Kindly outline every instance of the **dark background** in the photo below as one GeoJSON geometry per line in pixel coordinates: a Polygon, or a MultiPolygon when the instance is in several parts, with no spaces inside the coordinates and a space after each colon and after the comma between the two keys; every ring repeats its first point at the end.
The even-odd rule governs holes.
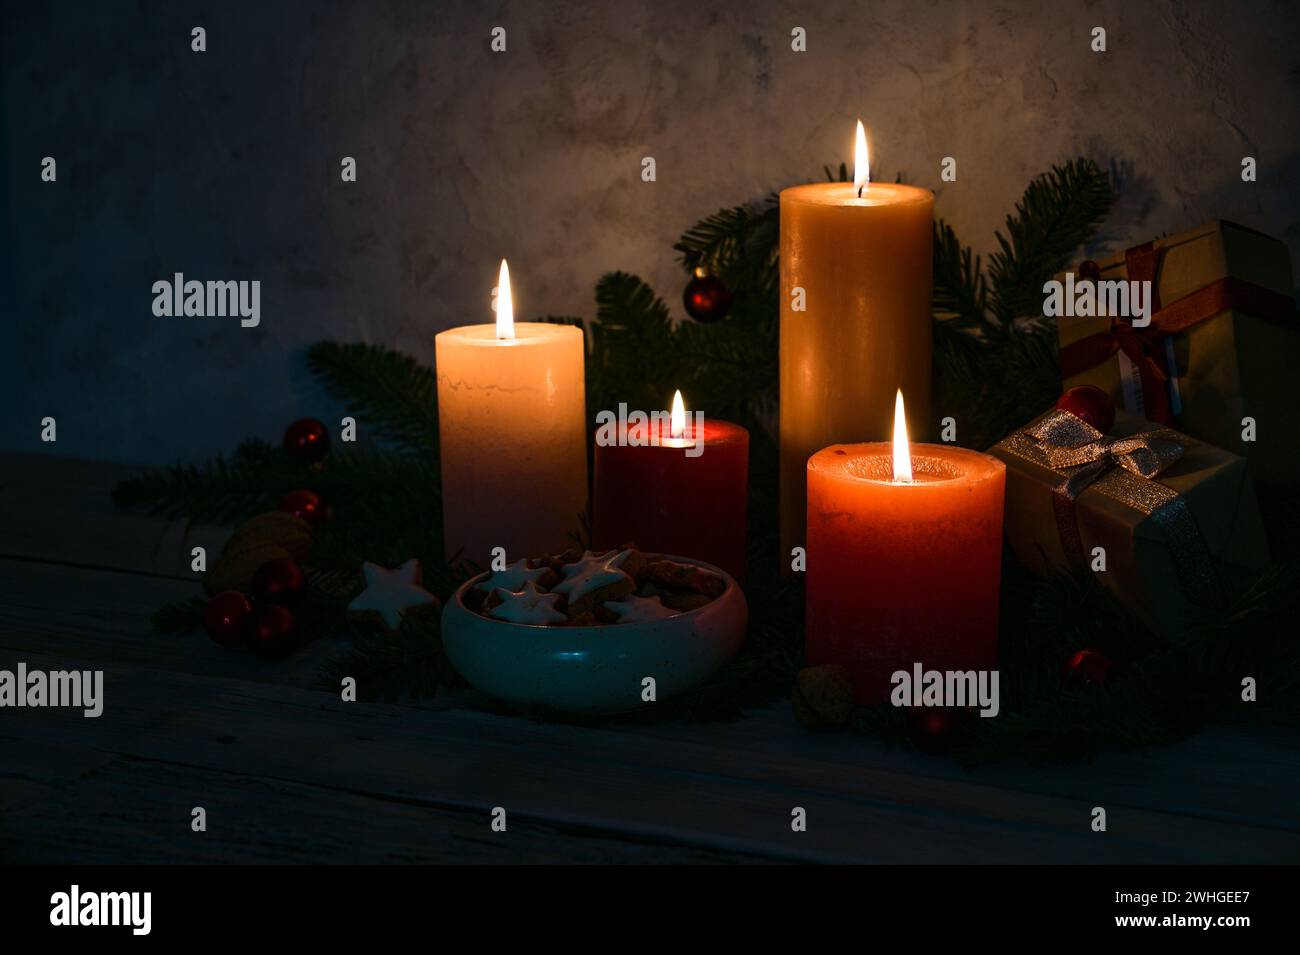
{"type": "Polygon", "coordinates": [[[315,2],[186,2],[8,4],[0,44],[3,255],[0,259],[2,448],[159,464],[228,450],[245,435],[277,438],[285,423],[305,413],[338,420],[302,368],[304,346],[322,337],[383,343],[432,360],[432,334],[452,325],[486,321],[499,257],[511,259],[518,315],[592,314],[592,284],[615,267],[644,275],[679,313],[682,281],[670,243],[702,215],[820,175],[822,164],[849,158],[853,120],[861,115],[871,136],[875,174],[935,188],[938,213],[982,251],[1030,177],[1058,161],[1085,154],[1117,170],[1124,192],[1098,253],[1222,216],[1271,232],[1300,251],[1299,16],[1295,3],[1084,2],[1069,4],[867,2],[707,4],[691,0],[555,3],[315,2]],[[261,280],[262,326],[241,330],[236,319],[154,318],[150,285],[179,271],[193,278],[261,280]],[[59,444],[40,444],[39,419],[58,418],[59,444]],[[357,157],[359,182],[339,182],[340,157],[357,157]],[[1258,158],[1259,182],[1240,182],[1241,156],[1258,158]],[[656,156],[659,182],[640,182],[640,158],[656,156]],[[58,159],[58,183],[40,182],[41,157],[58,159]],[[958,182],[939,183],[939,162],[957,157],[958,182]],[[1088,49],[1093,26],[1107,28],[1109,53],[1088,49]],[[808,53],[790,52],[792,27],[808,30],[808,53]],[[190,52],[190,29],[207,28],[207,53],[190,52]],[[508,52],[490,53],[489,32],[506,27],[508,52]]]}

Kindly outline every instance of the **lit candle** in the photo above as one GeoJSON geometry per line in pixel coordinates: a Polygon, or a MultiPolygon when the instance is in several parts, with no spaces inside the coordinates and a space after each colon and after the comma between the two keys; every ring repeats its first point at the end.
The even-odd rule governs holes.
{"type": "Polygon", "coordinates": [[[926,189],[870,181],[865,131],[857,124],[854,183],[803,184],[780,193],[780,264],[781,286],[780,363],[781,525],[784,564],[788,567],[791,548],[805,544],[806,468],[809,455],[831,443],[885,439],[888,432],[895,388],[901,385],[911,399],[912,433],[924,435],[929,430],[932,340],[931,314],[933,193],[926,189]]]}
{"type": "Polygon", "coordinates": [[[661,418],[627,430],[630,441],[609,441],[598,431],[594,459],[593,546],[600,551],[631,543],[642,549],[698,559],[718,566],[742,582],[745,570],[749,431],[735,424],[701,417],[691,420],[679,390],[674,399],[666,436],[661,418]]]}
{"type": "Polygon", "coordinates": [[[448,560],[459,554],[484,568],[489,565],[493,547],[505,547],[508,560],[562,551],[574,545],[587,499],[583,333],[578,327],[541,323],[515,323],[507,264],[501,261],[495,323],[460,327],[440,333],[435,338],[445,550],[448,560]]]}
{"type": "Polygon", "coordinates": [[[1006,465],[989,455],[950,446],[908,443],[901,390],[896,396],[894,442],[831,445],[808,460],[808,543],[806,585],[806,655],[809,664],[838,663],[850,669],[859,703],[877,703],[889,697],[891,674],[920,664],[938,670],[994,669],[997,659],[999,591],[1006,465]]]}

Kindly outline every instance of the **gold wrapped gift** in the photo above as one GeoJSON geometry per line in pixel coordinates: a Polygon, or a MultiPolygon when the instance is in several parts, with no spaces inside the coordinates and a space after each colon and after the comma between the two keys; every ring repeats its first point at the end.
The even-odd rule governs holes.
{"type": "Polygon", "coordinates": [[[1173,633],[1204,619],[1206,611],[1222,603],[1231,589],[1252,579],[1268,562],[1267,541],[1245,459],[1120,410],[1110,437],[1066,412],[1050,411],[1003,440],[990,451],[1007,464],[1005,530],[1016,557],[1034,572],[1094,571],[1100,583],[1153,629],[1173,633]]]}
{"type": "Polygon", "coordinates": [[[1227,221],[1214,221],[1195,229],[1130,249],[1122,256],[1099,262],[1099,282],[1150,281],[1152,293],[1150,325],[1134,328],[1130,317],[1109,315],[1063,316],[1058,319],[1063,389],[1092,384],[1109,393],[1119,407],[1209,443],[1245,455],[1262,479],[1275,482],[1295,481],[1300,463],[1300,422],[1289,387],[1300,366],[1300,328],[1296,320],[1289,255],[1285,244],[1269,236],[1227,221]],[[1252,441],[1242,439],[1248,416],[1256,423],[1252,441]]]}

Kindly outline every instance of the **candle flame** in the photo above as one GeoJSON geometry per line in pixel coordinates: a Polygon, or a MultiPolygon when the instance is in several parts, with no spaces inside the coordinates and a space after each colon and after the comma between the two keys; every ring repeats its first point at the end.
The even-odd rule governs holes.
{"type": "Polygon", "coordinates": [[[511,293],[508,267],[506,262],[503,258],[500,267],[496,298],[496,339],[515,339],[512,297],[511,293]]]}
{"type": "Polygon", "coordinates": [[[670,419],[670,437],[676,439],[685,437],[686,414],[681,391],[677,389],[673,400],[670,419]]]}
{"type": "Polygon", "coordinates": [[[854,158],[854,186],[860,196],[862,190],[869,182],[869,161],[868,150],[864,128],[862,122],[858,120],[856,130],[856,134],[854,158]]]}
{"type": "Polygon", "coordinates": [[[904,408],[903,396],[899,388],[896,397],[893,438],[893,477],[895,481],[906,482],[911,482],[913,478],[909,443],[904,408]]]}

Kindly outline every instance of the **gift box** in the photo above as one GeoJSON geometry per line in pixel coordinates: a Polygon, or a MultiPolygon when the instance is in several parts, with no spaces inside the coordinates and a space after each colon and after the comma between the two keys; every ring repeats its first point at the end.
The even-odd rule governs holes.
{"type": "Polygon", "coordinates": [[[1135,328],[1130,318],[1110,315],[1062,316],[1058,323],[1063,390],[1091,384],[1109,393],[1117,406],[1206,442],[1247,456],[1259,477],[1272,482],[1293,481],[1300,473],[1300,417],[1295,416],[1290,386],[1300,366],[1300,326],[1296,321],[1289,256],[1285,244],[1267,235],[1226,221],[1217,221],[1131,249],[1121,256],[1098,263],[1101,281],[1150,281],[1152,294],[1150,325],[1135,328]],[[1254,440],[1243,440],[1243,418],[1255,419],[1254,440]]]}
{"type": "Polygon", "coordinates": [[[1230,592],[1253,579],[1268,562],[1267,541],[1246,459],[1119,410],[1109,437],[1067,412],[1050,411],[1000,442],[990,451],[1007,464],[1005,523],[1007,538],[1018,560],[1036,573],[1091,571],[1105,588],[1155,631],[1173,634],[1204,620],[1207,611],[1222,605],[1230,592]],[[1104,570],[1099,569],[1097,548],[1103,548],[1104,570]]]}

